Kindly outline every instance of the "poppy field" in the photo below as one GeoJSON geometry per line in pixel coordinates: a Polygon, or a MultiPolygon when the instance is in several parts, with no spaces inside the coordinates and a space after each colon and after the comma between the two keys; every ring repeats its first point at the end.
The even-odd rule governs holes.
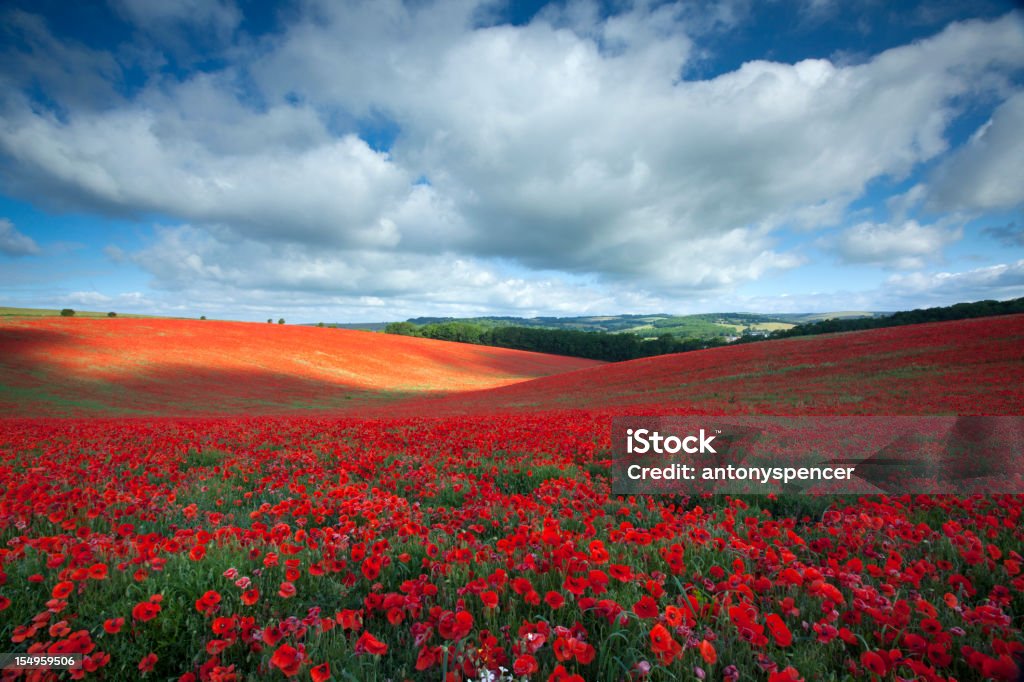
{"type": "Polygon", "coordinates": [[[263,414],[359,408],[427,394],[490,388],[556,373],[601,365],[596,361],[497,348],[464,345],[349,330],[303,326],[171,319],[0,317],[0,411],[9,416],[85,416],[263,414]]]}
{"type": "Polygon", "coordinates": [[[1016,680],[1024,647],[1024,496],[614,496],[610,494],[610,422],[621,414],[1024,414],[1024,315],[757,344],[595,367],[489,390],[354,406],[331,414],[137,417],[0,419],[0,635],[8,651],[86,654],[79,671],[3,671],[3,678],[242,680],[772,680],[1016,680]]]}

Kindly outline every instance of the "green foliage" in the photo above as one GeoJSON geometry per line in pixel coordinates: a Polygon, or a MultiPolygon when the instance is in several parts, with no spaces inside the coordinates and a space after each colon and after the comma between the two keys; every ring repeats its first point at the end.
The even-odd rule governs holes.
{"type": "Polygon", "coordinates": [[[199,319],[201,320],[205,320],[207,319],[205,315],[201,315],[199,319]]]}
{"type": "Polygon", "coordinates": [[[108,312],[107,315],[108,318],[113,318],[117,317],[117,313],[112,311],[113,312],[108,312]]]}
{"type": "Polygon", "coordinates": [[[664,315],[636,316],[629,315],[587,318],[471,318],[464,320],[445,318],[421,318],[385,325],[385,333],[484,345],[615,362],[659,355],[712,348],[730,343],[744,343],[768,339],[885,327],[919,323],[1018,313],[1024,313],[1024,298],[1004,302],[986,301],[897,313],[880,317],[830,319],[801,324],[785,330],[767,331],[768,323],[779,323],[781,318],[745,313],[722,313],[676,317],[664,315]],[[593,331],[593,326],[601,324],[613,330],[632,325],[636,331],[593,331]],[[573,325],[588,327],[592,330],[569,328],[573,325]],[[737,328],[747,329],[736,339],[737,328]],[[754,324],[763,326],[751,331],[754,324]],[[556,328],[542,325],[561,325],[556,328]]]}
{"type": "Polygon", "coordinates": [[[972,303],[960,303],[950,306],[904,311],[881,317],[846,319],[828,319],[806,324],[801,324],[787,330],[772,332],[769,336],[773,338],[781,338],[839,332],[863,330],[932,322],[947,321],[1012,314],[1024,313],[1024,297],[1005,301],[986,300],[972,303]]]}
{"type": "Polygon", "coordinates": [[[280,325],[281,325],[285,324],[285,320],[284,318],[279,318],[278,323],[280,325]]]}
{"type": "Polygon", "coordinates": [[[74,310],[69,308],[65,308],[60,311],[60,315],[63,317],[72,317],[76,314],[74,310]]]}
{"type": "Polygon", "coordinates": [[[186,454],[181,466],[182,470],[215,466],[225,459],[230,456],[230,453],[214,448],[206,448],[199,450],[192,448],[186,454]]]}
{"type": "Polygon", "coordinates": [[[490,328],[465,322],[448,321],[419,326],[411,322],[390,323],[385,329],[386,333],[492,346],[608,361],[619,361],[713,347],[723,342],[716,340],[678,339],[666,333],[654,340],[645,340],[632,333],[611,333],[534,327],[500,326],[490,328]]]}
{"type": "Polygon", "coordinates": [[[421,336],[418,332],[420,328],[419,326],[411,322],[394,322],[386,325],[384,329],[385,333],[389,334],[409,336],[421,336]]]}

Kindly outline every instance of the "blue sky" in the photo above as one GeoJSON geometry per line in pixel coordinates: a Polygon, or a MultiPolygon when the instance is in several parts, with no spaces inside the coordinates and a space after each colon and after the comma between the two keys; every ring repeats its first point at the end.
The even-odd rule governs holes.
{"type": "Polygon", "coordinates": [[[251,0],[111,0],[91,3],[7,2],[0,11],[0,305],[91,309],[254,320],[282,317],[294,322],[395,320],[420,315],[567,315],[653,312],[891,310],[1024,295],[1024,15],[1011,2],[794,0],[697,2],[258,2],[251,0]]]}

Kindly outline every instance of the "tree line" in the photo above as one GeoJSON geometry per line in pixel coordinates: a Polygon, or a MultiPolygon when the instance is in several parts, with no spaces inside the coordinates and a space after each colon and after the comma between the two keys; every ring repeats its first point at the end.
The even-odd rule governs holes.
{"type": "MultiPolygon", "coordinates": [[[[615,362],[659,355],[692,351],[727,345],[727,341],[716,339],[688,339],[665,334],[653,339],[644,339],[632,333],[615,333],[516,326],[487,327],[472,323],[456,321],[422,324],[407,321],[387,324],[385,333],[491,346],[615,362]]],[[[903,325],[1020,313],[1024,313],[1024,297],[1007,301],[992,300],[899,312],[881,317],[825,320],[797,325],[787,330],[778,330],[766,335],[743,335],[731,343],[756,342],[771,339],[870,329],[903,325]]]]}
{"type": "Polygon", "coordinates": [[[464,322],[453,321],[420,325],[409,322],[390,323],[384,328],[386,333],[476,344],[615,362],[672,353],[683,352],[724,345],[722,341],[711,339],[681,339],[668,334],[652,339],[643,339],[632,333],[615,333],[514,326],[486,327],[464,322]]]}
{"type": "Polygon", "coordinates": [[[905,325],[1024,313],[1024,297],[1005,301],[986,300],[972,303],[960,303],[949,306],[903,311],[880,317],[844,319],[830,319],[797,325],[787,330],[777,330],[768,335],[768,338],[781,338],[839,332],[864,330],[905,325]]]}

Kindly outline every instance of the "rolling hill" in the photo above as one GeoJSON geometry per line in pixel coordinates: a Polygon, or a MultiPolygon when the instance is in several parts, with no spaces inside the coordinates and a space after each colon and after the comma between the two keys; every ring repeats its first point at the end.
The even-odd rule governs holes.
{"type": "Polygon", "coordinates": [[[389,408],[391,414],[471,414],[559,409],[599,409],[617,411],[683,411],[704,414],[1024,414],[1024,315],[1002,316],[778,340],[614,363],[503,387],[435,399],[404,402],[389,408]]]}
{"type": "Polygon", "coordinates": [[[419,394],[482,389],[602,364],[594,361],[510,350],[354,331],[270,324],[165,319],[13,317],[0,319],[0,413],[7,416],[80,416],[122,414],[259,414],[361,406],[419,394]]]}

